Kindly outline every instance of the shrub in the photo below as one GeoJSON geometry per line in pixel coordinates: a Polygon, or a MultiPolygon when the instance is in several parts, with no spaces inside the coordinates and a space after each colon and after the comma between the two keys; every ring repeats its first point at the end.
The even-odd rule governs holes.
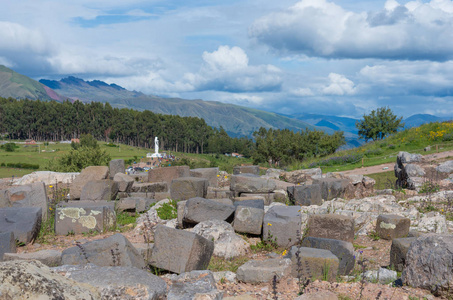
{"type": "Polygon", "coordinates": [[[365,156],[367,157],[371,157],[381,155],[383,154],[383,151],[380,149],[370,149],[365,152],[365,156]]]}
{"type": "Polygon", "coordinates": [[[174,200],[170,200],[170,202],[166,203],[165,203],[160,207],[156,209],[157,213],[158,216],[163,220],[168,220],[172,219],[177,218],[177,202],[174,200]]]}
{"type": "Polygon", "coordinates": [[[352,155],[347,155],[335,157],[333,157],[323,160],[319,162],[315,162],[309,165],[310,169],[311,168],[318,166],[331,166],[338,165],[353,164],[358,162],[363,158],[363,154],[350,154],[352,155]]]}

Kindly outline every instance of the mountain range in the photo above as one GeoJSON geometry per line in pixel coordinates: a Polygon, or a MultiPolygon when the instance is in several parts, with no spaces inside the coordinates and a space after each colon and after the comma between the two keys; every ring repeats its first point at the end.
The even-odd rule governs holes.
{"type": "MultiPolygon", "coordinates": [[[[100,80],[87,81],[71,76],[58,81],[42,79],[39,82],[18,73],[0,64],[0,96],[5,97],[63,101],[67,99],[85,102],[95,101],[104,103],[109,102],[113,107],[152,111],[156,113],[198,117],[202,118],[211,126],[218,128],[223,127],[230,136],[250,136],[261,127],[280,129],[286,128],[292,130],[318,129],[331,133],[338,130],[343,130],[349,147],[359,146],[364,140],[358,140],[356,124],[357,119],[344,117],[305,113],[297,113],[290,115],[284,115],[216,101],[188,100],[177,98],[167,98],[150,95],[135,91],[130,91],[116,84],[108,84],[100,80]]],[[[406,128],[420,125],[427,122],[440,121],[447,119],[425,114],[418,114],[405,119],[406,128]]]]}

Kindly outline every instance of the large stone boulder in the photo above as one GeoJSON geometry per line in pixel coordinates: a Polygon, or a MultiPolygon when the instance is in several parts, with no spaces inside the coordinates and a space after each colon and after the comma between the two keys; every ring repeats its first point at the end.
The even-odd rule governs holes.
{"type": "Polygon", "coordinates": [[[402,279],[405,284],[415,287],[430,290],[434,295],[447,297],[452,295],[453,277],[453,235],[443,235],[430,234],[420,237],[412,242],[406,256],[406,267],[402,274],[402,279]]]}
{"type": "Polygon", "coordinates": [[[314,280],[318,279],[331,281],[335,281],[338,273],[339,261],[337,257],[328,250],[293,246],[285,257],[291,259],[291,275],[295,277],[307,280],[307,279],[314,280]]]}
{"type": "Polygon", "coordinates": [[[421,162],[423,158],[424,157],[420,154],[412,154],[407,152],[401,151],[400,151],[397,156],[397,163],[400,164],[405,164],[417,162],[421,162]]]}
{"type": "Polygon", "coordinates": [[[355,263],[355,254],[353,244],[349,242],[339,240],[322,238],[310,237],[306,237],[302,242],[301,246],[312,248],[323,249],[331,251],[339,260],[338,274],[343,275],[348,275],[353,270],[355,263]]]}
{"type": "Polygon", "coordinates": [[[190,177],[181,177],[179,178],[173,179],[171,183],[170,190],[171,199],[178,201],[183,200],[187,200],[191,198],[200,197],[205,198],[207,193],[208,180],[204,178],[190,177]]]}
{"type": "Polygon", "coordinates": [[[251,165],[247,166],[235,166],[233,169],[233,175],[245,174],[249,174],[258,175],[260,174],[259,166],[255,165],[251,165]]]}
{"type": "Polygon", "coordinates": [[[438,172],[443,173],[449,173],[447,174],[453,173],[453,160],[449,160],[449,161],[444,162],[439,165],[436,169],[438,172]]]}
{"type": "Polygon", "coordinates": [[[169,185],[171,184],[172,180],[181,177],[190,177],[190,170],[189,166],[173,166],[171,167],[167,167],[151,169],[148,172],[148,182],[165,182],[169,185]]]}
{"type": "Polygon", "coordinates": [[[116,160],[111,160],[109,163],[109,169],[110,179],[113,179],[115,175],[119,173],[121,174],[125,174],[125,163],[123,159],[114,159],[116,160]]]}
{"type": "Polygon", "coordinates": [[[266,178],[251,174],[241,174],[239,175],[232,175],[230,182],[230,191],[234,192],[235,196],[239,196],[243,193],[268,193],[273,191],[276,189],[276,185],[275,180],[266,178]]]}
{"type": "Polygon", "coordinates": [[[213,187],[217,187],[218,185],[218,181],[217,177],[219,173],[219,168],[217,167],[213,167],[215,168],[203,168],[191,169],[190,172],[190,176],[193,177],[204,178],[208,180],[208,186],[213,187]]]}
{"type": "Polygon", "coordinates": [[[80,174],[73,181],[70,186],[70,199],[72,200],[76,199],[80,199],[83,187],[88,183],[93,181],[107,179],[109,172],[109,168],[106,166],[91,166],[82,170],[80,174]]]}
{"type": "Polygon", "coordinates": [[[16,251],[16,241],[15,241],[13,232],[2,232],[4,233],[0,233],[0,263],[3,259],[3,257],[5,253],[15,253],[16,251]]]}
{"type": "Polygon", "coordinates": [[[30,184],[18,186],[14,186],[0,192],[0,207],[38,207],[42,209],[42,219],[45,220],[47,219],[47,213],[48,209],[47,202],[47,194],[45,186],[43,182],[39,182],[30,184]]]}
{"type": "Polygon", "coordinates": [[[168,188],[170,184],[166,182],[152,182],[150,183],[146,182],[144,183],[134,182],[131,188],[131,192],[134,193],[148,193],[148,196],[153,197],[158,193],[163,193],[168,192],[169,188],[168,188]]]}
{"type": "Polygon", "coordinates": [[[390,253],[390,266],[394,267],[396,271],[402,272],[404,268],[406,265],[406,256],[412,242],[413,242],[418,238],[414,237],[410,237],[406,238],[398,238],[392,239],[392,243],[390,253]]]}
{"type": "Polygon", "coordinates": [[[287,190],[290,201],[296,205],[304,206],[317,205],[322,205],[321,186],[320,184],[312,184],[310,185],[300,185],[288,187],[287,190]]]}
{"type": "Polygon", "coordinates": [[[225,221],[231,219],[236,208],[232,205],[225,204],[215,201],[198,197],[196,198],[192,198],[187,201],[184,207],[183,224],[197,224],[203,221],[214,220],[220,220],[225,221]]]}
{"type": "Polygon", "coordinates": [[[377,219],[376,226],[376,232],[380,237],[384,239],[391,240],[395,238],[400,238],[408,236],[410,225],[410,219],[398,215],[388,214],[383,215],[379,215],[377,219]]]}
{"type": "Polygon", "coordinates": [[[352,217],[334,214],[323,214],[321,215],[310,215],[308,222],[308,231],[307,236],[324,238],[341,240],[353,243],[354,237],[354,220],[352,217]]]}
{"type": "Polygon", "coordinates": [[[25,253],[4,253],[4,261],[19,260],[36,260],[50,267],[53,267],[61,265],[61,258],[62,252],[58,250],[41,250],[41,251],[25,253]]]}
{"type": "Polygon", "coordinates": [[[237,273],[237,279],[242,282],[255,284],[262,283],[271,282],[276,275],[278,280],[287,276],[291,273],[291,260],[283,258],[272,258],[274,259],[258,260],[251,260],[247,262],[238,268],[237,273]]]}
{"type": "Polygon", "coordinates": [[[203,270],[201,271],[196,271],[186,272],[181,274],[172,280],[172,284],[169,291],[167,296],[167,300],[201,299],[212,300],[218,300],[223,299],[223,292],[219,291],[216,287],[215,280],[212,272],[203,270]]]}
{"type": "Polygon", "coordinates": [[[77,283],[73,280],[55,273],[48,267],[38,261],[10,261],[1,263],[0,264],[0,296],[4,300],[14,299],[43,299],[88,300],[100,300],[101,298],[98,291],[90,285],[77,283]]]}
{"type": "Polygon", "coordinates": [[[68,184],[72,183],[76,176],[77,176],[81,173],[76,172],[72,173],[55,172],[49,171],[36,171],[19,178],[12,183],[15,185],[25,185],[39,182],[43,182],[46,185],[52,185],[56,183],[61,183],[68,184]]]}
{"type": "Polygon", "coordinates": [[[42,217],[42,209],[38,207],[13,207],[9,208],[0,208],[0,233],[9,232],[13,232],[15,241],[16,239],[18,243],[27,244],[36,239],[41,227],[42,217]]]}
{"type": "Polygon", "coordinates": [[[327,201],[331,200],[335,198],[343,198],[345,194],[347,189],[351,182],[349,179],[327,178],[321,178],[313,180],[313,184],[319,184],[321,187],[321,195],[322,199],[327,201]]]}
{"type": "Polygon", "coordinates": [[[300,206],[286,206],[282,205],[280,206],[274,206],[269,209],[264,216],[263,229],[263,240],[275,241],[279,246],[287,248],[298,243],[301,235],[301,219],[300,206]]]}
{"type": "Polygon", "coordinates": [[[311,169],[307,169],[297,170],[289,172],[283,172],[281,176],[284,181],[294,184],[302,183],[313,180],[313,178],[317,178],[321,176],[323,171],[319,168],[313,168],[311,169]]]}
{"type": "Polygon", "coordinates": [[[60,202],[56,208],[55,215],[55,231],[56,235],[79,234],[92,231],[103,232],[110,230],[116,226],[116,216],[114,208],[114,202],[101,201],[97,202],[89,201],[70,201],[68,202],[60,202]]]}
{"type": "Polygon", "coordinates": [[[156,228],[154,235],[154,247],[152,253],[150,264],[156,267],[164,269],[178,274],[195,270],[203,270],[207,268],[214,250],[214,242],[194,233],[158,225],[156,228]]]}
{"type": "Polygon", "coordinates": [[[100,266],[114,266],[133,267],[141,269],[145,267],[145,262],[143,258],[133,245],[121,234],[118,233],[107,238],[92,241],[82,244],[78,244],[73,247],[65,249],[62,254],[62,264],[75,265],[84,265],[90,263],[100,266]]]}
{"type": "Polygon", "coordinates": [[[113,179],[117,184],[119,193],[120,192],[130,192],[133,184],[135,182],[134,178],[126,174],[122,173],[118,173],[114,175],[113,179]]]}
{"type": "Polygon", "coordinates": [[[146,299],[164,299],[167,291],[167,285],[164,280],[155,275],[143,270],[131,267],[88,267],[84,267],[69,271],[65,276],[77,282],[89,284],[97,288],[103,299],[121,299],[125,300],[146,299]]]}
{"type": "MultiPolygon", "coordinates": [[[[264,215],[264,207],[262,208],[253,207],[242,205],[238,205],[235,212],[234,219],[233,223],[234,229],[237,232],[252,234],[257,235],[261,235],[263,223],[264,215]]],[[[262,203],[264,202],[258,200],[262,203]]]]}
{"type": "Polygon", "coordinates": [[[225,258],[226,259],[230,259],[236,257],[241,256],[246,254],[250,247],[248,243],[242,238],[236,234],[232,226],[228,223],[224,221],[216,220],[208,220],[210,221],[205,221],[198,224],[194,227],[193,232],[205,238],[214,242],[214,250],[213,254],[216,256],[225,258]]]}
{"type": "Polygon", "coordinates": [[[115,199],[118,192],[118,183],[112,180],[108,179],[106,180],[99,180],[91,181],[87,183],[83,186],[80,198],[81,200],[98,201],[104,200],[107,201],[115,199]]]}
{"type": "Polygon", "coordinates": [[[153,203],[157,203],[155,199],[139,197],[130,197],[126,198],[123,198],[118,201],[115,208],[118,212],[140,213],[144,212],[150,208],[153,203]]]}

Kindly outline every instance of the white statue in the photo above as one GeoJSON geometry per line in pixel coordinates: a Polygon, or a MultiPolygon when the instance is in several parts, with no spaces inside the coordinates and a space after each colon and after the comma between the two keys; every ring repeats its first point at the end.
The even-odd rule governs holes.
{"type": "Polygon", "coordinates": [[[159,143],[157,135],[155,138],[155,154],[158,154],[159,150],[159,143]]]}

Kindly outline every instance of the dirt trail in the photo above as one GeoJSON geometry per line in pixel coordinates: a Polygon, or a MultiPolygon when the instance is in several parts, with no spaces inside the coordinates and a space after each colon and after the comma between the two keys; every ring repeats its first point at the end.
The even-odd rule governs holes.
{"type": "MultiPolygon", "coordinates": [[[[372,166],[354,169],[353,170],[343,171],[342,173],[346,175],[365,175],[385,172],[392,171],[396,162],[396,158],[395,157],[395,162],[372,166]]],[[[424,160],[427,161],[433,161],[439,159],[445,158],[449,156],[453,156],[453,150],[449,150],[451,151],[448,151],[426,155],[423,156],[424,160]]]]}

